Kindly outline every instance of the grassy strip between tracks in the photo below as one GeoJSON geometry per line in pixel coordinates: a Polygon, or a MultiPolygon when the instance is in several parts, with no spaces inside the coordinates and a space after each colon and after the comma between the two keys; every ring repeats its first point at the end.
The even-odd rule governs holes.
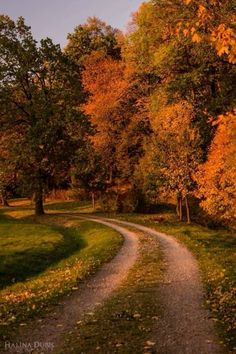
{"type": "Polygon", "coordinates": [[[60,348],[58,353],[63,354],[74,353],[84,353],[88,354],[101,353],[150,353],[155,349],[157,335],[155,329],[160,312],[158,301],[157,288],[161,278],[162,272],[162,262],[159,247],[157,242],[148,236],[140,233],[140,255],[139,259],[129,273],[127,280],[122,285],[105,304],[93,312],[88,314],[84,320],[78,322],[76,328],[67,335],[64,341],[64,347],[60,348]]]}

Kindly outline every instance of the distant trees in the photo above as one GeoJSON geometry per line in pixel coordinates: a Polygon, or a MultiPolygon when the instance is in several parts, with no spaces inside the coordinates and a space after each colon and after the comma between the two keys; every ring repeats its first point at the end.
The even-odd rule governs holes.
{"type": "Polygon", "coordinates": [[[83,154],[75,157],[72,173],[72,188],[76,191],[81,189],[85,191],[88,197],[90,197],[92,202],[93,210],[95,210],[96,200],[97,196],[102,192],[106,190],[107,186],[107,171],[106,166],[102,160],[101,154],[100,154],[94,149],[93,145],[89,142],[86,149],[83,150],[83,154]]]}
{"type": "MultiPolygon", "coordinates": [[[[80,56],[82,82],[85,94],[85,98],[84,102],[81,106],[85,114],[89,117],[95,129],[96,133],[91,139],[96,157],[103,166],[103,172],[106,176],[103,191],[115,188],[118,192],[123,184],[131,185],[132,177],[135,167],[142,152],[142,145],[143,135],[147,134],[149,125],[148,121],[143,102],[143,83],[136,78],[125,64],[121,57],[121,45],[123,38],[120,32],[111,28],[97,19],[93,18],[88,20],[86,24],[76,28],[73,34],[68,36],[69,40],[66,50],[69,56],[77,60],[80,56]],[[82,45],[85,36],[86,36],[88,45],[86,51],[82,45]]],[[[99,171],[97,170],[99,180],[99,171]]]]}

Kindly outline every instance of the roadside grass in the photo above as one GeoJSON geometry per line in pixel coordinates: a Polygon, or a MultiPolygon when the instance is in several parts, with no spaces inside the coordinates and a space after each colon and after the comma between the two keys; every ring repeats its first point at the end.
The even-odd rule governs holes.
{"type": "MultiPolygon", "coordinates": [[[[0,253],[1,285],[0,296],[1,300],[0,309],[0,337],[7,339],[16,334],[20,326],[27,325],[27,321],[35,316],[45,313],[64,295],[78,288],[80,282],[93,273],[104,263],[113,258],[122,244],[122,237],[115,231],[105,226],[93,222],[80,220],[59,214],[51,215],[46,215],[41,218],[28,217],[16,220],[1,213],[0,218],[0,243],[2,247],[0,253]],[[14,277],[14,283],[10,283],[14,277]]],[[[18,211],[20,215],[21,206],[18,211]]]]}
{"type": "MultiPolygon", "coordinates": [[[[228,230],[220,229],[214,230],[194,223],[190,225],[183,222],[179,222],[176,217],[172,212],[169,211],[154,215],[134,214],[120,214],[115,217],[119,219],[141,224],[167,234],[172,235],[187,246],[191,250],[198,260],[205,288],[205,295],[206,305],[211,312],[212,319],[214,320],[222,341],[230,352],[235,350],[236,344],[236,278],[235,274],[236,264],[236,238],[234,233],[228,230]]],[[[114,218],[114,214],[109,216],[114,218]]]]}
{"type": "Polygon", "coordinates": [[[154,350],[157,334],[154,330],[160,313],[158,301],[157,289],[162,275],[162,261],[158,243],[150,237],[139,232],[140,247],[140,256],[134,267],[130,271],[127,279],[122,285],[103,305],[93,312],[88,314],[83,320],[78,322],[76,326],[64,339],[64,345],[58,350],[57,354],[80,353],[92,354],[99,353],[150,353],[154,350]]]}

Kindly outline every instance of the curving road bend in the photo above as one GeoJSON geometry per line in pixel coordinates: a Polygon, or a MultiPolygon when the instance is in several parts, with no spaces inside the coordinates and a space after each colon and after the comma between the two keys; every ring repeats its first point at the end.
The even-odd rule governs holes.
{"type": "Polygon", "coordinates": [[[111,295],[114,290],[119,287],[138,257],[138,236],[135,230],[139,230],[153,237],[159,241],[165,260],[165,266],[164,277],[157,290],[157,301],[161,304],[162,312],[155,329],[156,343],[155,348],[159,354],[218,354],[223,352],[219,344],[210,315],[204,306],[204,292],[196,260],[188,250],[174,238],[141,225],[114,219],[109,219],[92,216],[73,215],[73,217],[91,220],[108,226],[118,231],[124,238],[124,243],[120,251],[112,261],[104,265],[92,278],[80,285],[78,290],[74,291],[72,295],[61,301],[54,311],[30,326],[27,330],[22,332],[20,340],[24,342],[44,342],[46,337],[48,342],[53,342],[56,348],[60,347],[60,341],[63,340],[63,335],[72,329],[74,324],[86,314],[92,311],[107,298],[111,295]]]}
{"type": "MultiPolygon", "coordinates": [[[[118,254],[108,263],[102,266],[96,274],[88,280],[79,285],[79,289],[73,292],[69,297],[65,297],[55,308],[53,312],[48,314],[43,318],[37,320],[30,324],[26,329],[22,328],[20,335],[19,341],[27,343],[36,343],[34,342],[45,343],[45,337],[48,343],[53,343],[54,349],[60,348],[60,342],[63,338],[64,334],[70,331],[76,323],[86,314],[92,311],[106,299],[110,296],[113,291],[120,285],[127,275],[128,271],[134,264],[138,256],[138,242],[137,235],[123,227],[107,221],[101,220],[93,220],[112,228],[119,232],[124,237],[124,242],[118,254]]],[[[38,353],[34,349],[33,353],[38,353]]],[[[29,353],[28,349],[26,352],[29,353]]]]}

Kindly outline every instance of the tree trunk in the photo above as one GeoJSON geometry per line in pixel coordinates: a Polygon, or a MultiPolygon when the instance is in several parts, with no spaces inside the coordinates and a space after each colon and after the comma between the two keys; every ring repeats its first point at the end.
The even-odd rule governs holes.
{"type": "Polygon", "coordinates": [[[179,196],[177,196],[176,209],[176,213],[179,218],[180,213],[179,206],[179,196]]]}
{"type": "Polygon", "coordinates": [[[95,193],[93,192],[91,193],[92,197],[92,203],[93,211],[95,211],[95,193]]]}
{"type": "Polygon", "coordinates": [[[187,222],[189,225],[191,223],[190,210],[189,205],[188,198],[186,195],[185,200],[186,208],[187,222]]]}
{"type": "Polygon", "coordinates": [[[183,206],[182,203],[183,205],[182,201],[183,203],[182,196],[180,196],[179,199],[179,220],[182,221],[183,219],[183,206]]]}
{"type": "Polygon", "coordinates": [[[108,184],[112,184],[113,178],[113,170],[112,165],[109,169],[109,178],[107,182],[108,184]]]}
{"type": "Polygon", "coordinates": [[[4,192],[1,193],[2,206],[4,206],[9,207],[9,206],[6,196],[4,192]]]}
{"type": "Polygon", "coordinates": [[[35,198],[35,215],[38,216],[44,215],[43,198],[43,190],[41,178],[39,176],[38,181],[36,181],[36,185],[37,184],[34,196],[35,198]]]}

